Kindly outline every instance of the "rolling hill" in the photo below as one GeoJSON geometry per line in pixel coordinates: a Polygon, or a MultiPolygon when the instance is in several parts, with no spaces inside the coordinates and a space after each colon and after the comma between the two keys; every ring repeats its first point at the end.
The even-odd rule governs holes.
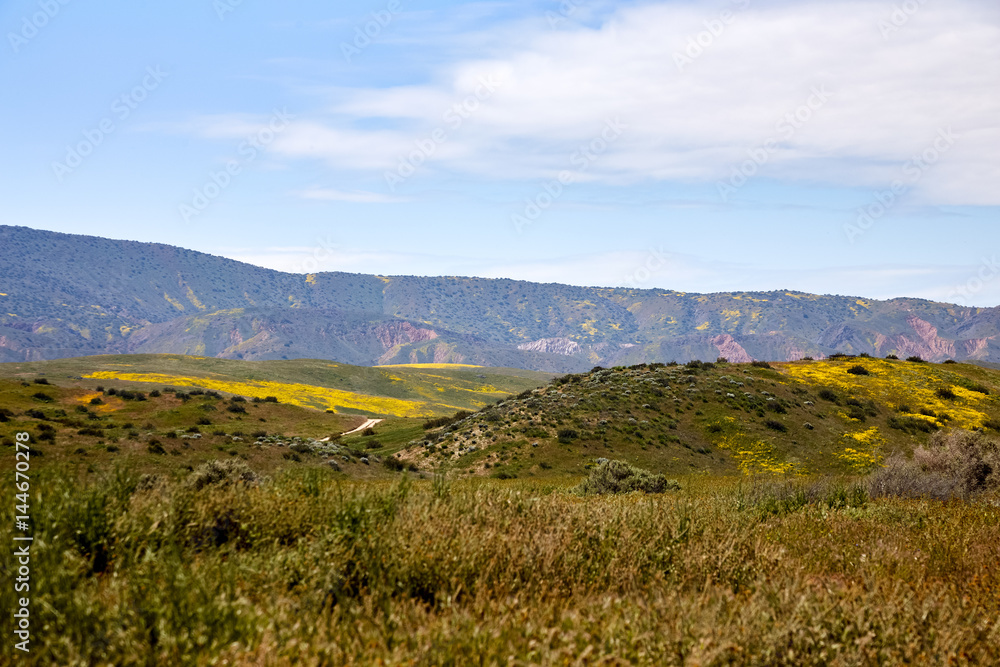
{"type": "Polygon", "coordinates": [[[733,362],[822,358],[833,353],[919,355],[934,362],[949,359],[1000,362],[1000,309],[976,309],[915,299],[872,300],[856,297],[815,295],[793,292],[695,294],[672,291],[587,287],[459,277],[374,276],[333,272],[304,275],[284,273],[177,247],[0,226],[0,361],[27,361],[102,354],[165,353],[248,360],[325,359],[357,365],[430,362],[526,368],[557,373],[579,372],[597,365],[610,366],[724,357],[733,362]]]}
{"type": "Polygon", "coordinates": [[[686,365],[645,364],[558,377],[548,386],[505,399],[475,414],[428,431],[398,454],[400,460],[466,474],[504,476],[582,475],[598,458],[619,459],[666,474],[758,475],[860,474],[874,469],[893,452],[909,452],[939,430],[956,428],[1000,432],[1000,372],[968,364],[943,364],[858,357],[843,357],[821,361],[743,364],[690,362],[686,365]]]}
{"type": "Polygon", "coordinates": [[[149,472],[184,470],[225,453],[258,462],[257,469],[272,471],[288,465],[333,466],[351,477],[384,476],[406,470],[462,476],[565,478],[581,476],[600,459],[616,459],[671,476],[852,475],[872,471],[894,452],[909,452],[939,431],[958,429],[1000,432],[1000,371],[969,364],[946,364],[857,357],[791,362],[644,364],[559,376],[528,371],[439,365],[364,368],[311,360],[255,362],[167,355],[125,355],[0,365],[0,437],[27,430],[35,441],[48,457],[81,465],[126,460],[149,472]],[[348,433],[365,423],[368,416],[385,420],[363,433],[348,433]],[[155,443],[167,443],[166,451],[156,451],[155,443]]]}
{"type": "Polygon", "coordinates": [[[0,364],[0,378],[19,380],[45,379],[52,383],[90,389],[107,384],[146,391],[169,387],[179,389],[194,388],[259,399],[274,396],[282,403],[338,413],[383,417],[428,417],[450,414],[460,410],[477,410],[508,395],[543,384],[554,376],[550,374],[525,370],[437,364],[372,367],[358,367],[321,360],[243,361],[175,355],[110,355],[37,362],[0,364]]]}

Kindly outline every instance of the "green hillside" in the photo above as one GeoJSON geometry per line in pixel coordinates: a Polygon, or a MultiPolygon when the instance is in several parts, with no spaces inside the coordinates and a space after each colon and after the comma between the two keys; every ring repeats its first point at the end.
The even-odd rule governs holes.
{"type": "Polygon", "coordinates": [[[0,364],[0,378],[32,378],[43,376],[54,382],[87,388],[110,384],[149,390],[166,387],[182,388],[191,387],[259,398],[274,396],[283,403],[325,410],[371,416],[427,417],[465,409],[476,410],[509,394],[542,384],[554,376],[549,374],[513,369],[483,368],[445,364],[408,366],[360,367],[320,360],[264,361],[242,361],[175,355],[107,355],[38,362],[0,364]]]}
{"type": "Polygon", "coordinates": [[[355,478],[383,474],[386,469],[369,467],[369,458],[378,461],[382,452],[393,451],[420,433],[424,419],[465,409],[474,410],[513,393],[545,383],[552,375],[520,370],[448,366],[366,368],[309,360],[252,362],[164,355],[122,355],[0,365],[0,438],[12,447],[14,433],[28,431],[46,466],[67,463],[80,473],[98,473],[115,464],[144,472],[175,474],[216,458],[239,457],[257,468],[274,471],[286,467],[334,467],[355,478]],[[390,419],[376,426],[378,437],[360,436],[341,439],[339,434],[362,426],[370,416],[390,419]]]}
{"type": "Polygon", "coordinates": [[[598,458],[619,459],[666,474],[856,474],[870,471],[894,451],[909,451],[941,429],[1000,430],[1000,372],[971,365],[845,357],[832,360],[771,364],[690,363],[684,366],[655,364],[613,368],[560,377],[546,387],[514,396],[460,421],[433,429],[399,454],[400,459],[465,474],[516,476],[582,475],[598,458]]]}

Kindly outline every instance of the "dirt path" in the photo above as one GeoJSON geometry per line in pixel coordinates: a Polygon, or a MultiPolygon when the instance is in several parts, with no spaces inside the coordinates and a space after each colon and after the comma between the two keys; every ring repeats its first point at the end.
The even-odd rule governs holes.
{"type": "Polygon", "coordinates": [[[375,426],[383,421],[383,419],[367,419],[363,424],[356,428],[346,432],[342,433],[341,436],[345,436],[353,434],[375,426]]]}

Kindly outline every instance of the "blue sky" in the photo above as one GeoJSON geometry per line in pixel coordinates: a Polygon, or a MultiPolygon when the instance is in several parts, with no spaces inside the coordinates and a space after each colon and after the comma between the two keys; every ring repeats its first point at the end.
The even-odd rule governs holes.
{"type": "Polygon", "coordinates": [[[288,271],[340,270],[380,274],[475,275],[594,285],[627,285],[697,291],[786,289],[876,297],[915,296],[979,306],[1000,305],[1000,6],[981,0],[879,2],[838,0],[682,2],[421,2],[401,0],[344,3],[207,0],[152,3],[17,0],[0,4],[0,122],[0,223],[177,245],[288,271]]]}

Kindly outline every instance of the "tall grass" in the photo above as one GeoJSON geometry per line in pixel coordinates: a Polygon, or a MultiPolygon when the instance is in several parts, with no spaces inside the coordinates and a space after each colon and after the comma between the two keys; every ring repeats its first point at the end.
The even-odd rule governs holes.
{"type": "MultiPolygon", "coordinates": [[[[257,484],[194,484],[183,481],[143,484],[121,472],[82,490],[54,473],[39,481],[32,601],[37,644],[21,662],[40,665],[131,664],[502,664],[795,664],[998,663],[1000,657],[1000,574],[995,566],[1000,530],[1000,510],[992,505],[867,498],[856,486],[806,483],[742,485],[692,479],[678,493],[578,496],[566,482],[409,480],[346,485],[318,475],[284,476],[257,484]]],[[[11,587],[1,588],[0,604],[13,608],[11,587]]],[[[13,655],[9,640],[0,650],[5,661],[13,655]]]]}

